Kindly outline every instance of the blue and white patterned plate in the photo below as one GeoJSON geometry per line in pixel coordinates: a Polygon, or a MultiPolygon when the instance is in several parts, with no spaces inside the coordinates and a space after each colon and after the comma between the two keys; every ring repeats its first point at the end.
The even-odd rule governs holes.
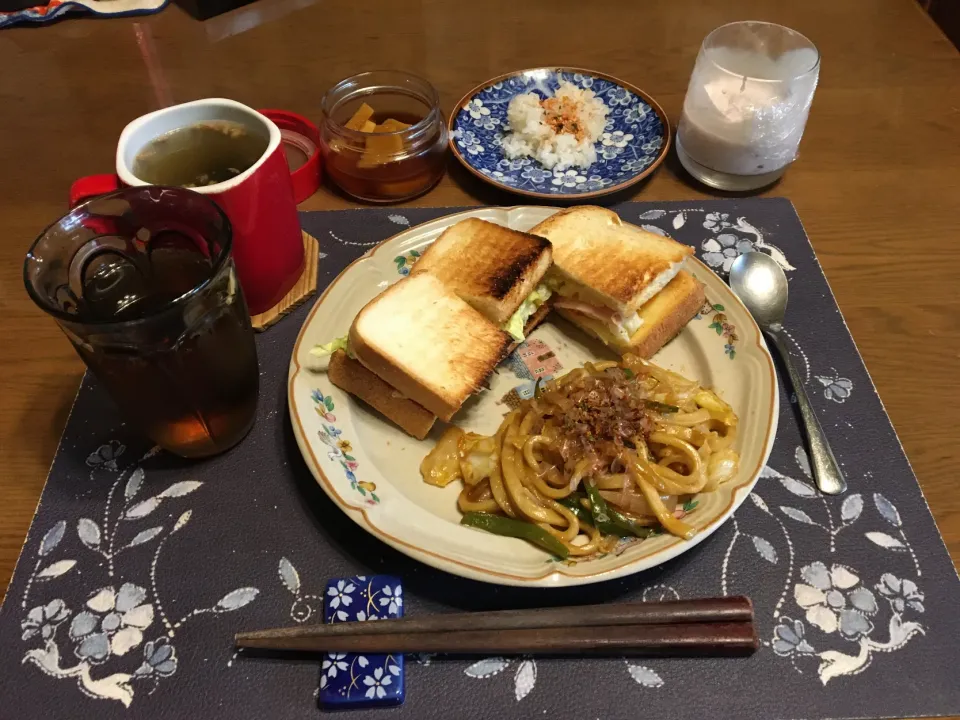
{"type": "Polygon", "coordinates": [[[577,200],[601,196],[624,189],[650,175],[663,160],[670,144],[670,127],[664,111],[651,97],[636,87],[605,74],[577,68],[540,68],[515,72],[488,81],[467,93],[451,114],[449,122],[451,148],[462,164],[477,177],[502,189],[523,195],[545,199],[566,199],[577,200]],[[552,96],[562,80],[593,91],[610,109],[605,130],[597,145],[597,160],[587,169],[574,168],[563,171],[548,170],[531,158],[507,159],[501,147],[507,123],[507,111],[510,101],[519,94],[534,92],[544,98],[552,96]]]}

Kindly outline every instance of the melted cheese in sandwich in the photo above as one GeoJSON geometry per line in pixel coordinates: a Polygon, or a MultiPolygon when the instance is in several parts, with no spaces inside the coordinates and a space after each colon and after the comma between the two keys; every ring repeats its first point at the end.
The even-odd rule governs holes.
{"type": "Polygon", "coordinates": [[[624,343],[628,343],[633,334],[643,325],[643,320],[637,311],[625,317],[609,307],[587,303],[573,297],[561,297],[555,301],[555,306],[573,311],[601,322],[609,333],[624,343]]]}
{"type": "MultiPolygon", "coordinates": [[[[597,300],[597,294],[589,289],[568,279],[551,278],[550,283],[561,298],[555,301],[555,306],[578,313],[602,323],[605,331],[626,345],[630,339],[643,324],[643,320],[637,311],[624,316],[609,306],[586,300],[586,298],[597,300]]],[[[650,283],[646,287],[636,300],[640,308],[663,289],[676,275],[683,265],[683,261],[673,264],[650,283]]]]}

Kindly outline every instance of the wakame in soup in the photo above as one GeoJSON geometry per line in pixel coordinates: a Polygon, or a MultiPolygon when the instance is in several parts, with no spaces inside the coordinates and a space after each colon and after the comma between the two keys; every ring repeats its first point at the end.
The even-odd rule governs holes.
{"type": "Polygon", "coordinates": [[[200,187],[212,185],[229,180],[247,170],[259,160],[269,144],[269,139],[237,122],[229,121],[208,121],[170,131],[154,139],[144,146],[134,159],[133,172],[140,179],[151,184],[188,187],[200,187]]]}

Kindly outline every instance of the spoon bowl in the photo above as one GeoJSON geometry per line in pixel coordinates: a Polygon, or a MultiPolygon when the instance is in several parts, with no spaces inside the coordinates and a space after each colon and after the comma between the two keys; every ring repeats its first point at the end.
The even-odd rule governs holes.
{"type": "Polygon", "coordinates": [[[783,270],[771,256],[759,252],[751,252],[740,255],[734,262],[729,273],[730,286],[750,311],[760,326],[765,330],[769,327],[782,325],[788,298],[788,280],[783,270]]]}

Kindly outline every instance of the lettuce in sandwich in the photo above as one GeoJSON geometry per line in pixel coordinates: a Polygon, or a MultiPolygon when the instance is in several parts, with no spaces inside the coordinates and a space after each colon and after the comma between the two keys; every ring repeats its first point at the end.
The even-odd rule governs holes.
{"type": "Polygon", "coordinates": [[[501,327],[518,342],[525,341],[524,328],[529,319],[553,294],[552,290],[544,283],[540,283],[526,298],[508,321],[501,327]]]}
{"type": "Polygon", "coordinates": [[[356,358],[349,344],[348,334],[328,342],[324,344],[319,344],[315,346],[309,351],[311,355],[321,357],[331,355],[338,350],[344,350],[350,358],[356,358]]]}

